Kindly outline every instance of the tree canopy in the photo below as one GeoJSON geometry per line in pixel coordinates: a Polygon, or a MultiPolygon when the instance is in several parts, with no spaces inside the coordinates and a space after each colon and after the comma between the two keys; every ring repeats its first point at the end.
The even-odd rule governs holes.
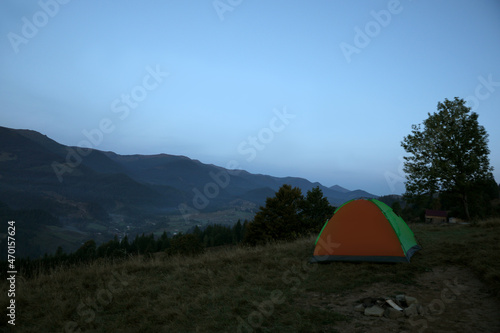
{"type": "Polygon", "coordinates": [[[401,145],[410,156],[405,156],[404,169],[407,175],[405,198],[409,199],[425,195],[431,196],[444,192],[455,195],[461,199],[465,218],[470,219],[468,196],[477,184],[493,179],[492,172],[489,162],[488,135],[484,127],[479,124],[478,115],[465,105],[465,101],[456,97],[452,101],[445,99],[443,103],[439,102],[437,106],[437,112],[432,114],[428,113],[428,118],[424,120],[422,125],[412,125],[412,133],[404,138],[401,145]]]}
{"type": "Polygon", "coordinates": [[[246,243],[253,244],[263,243],[274,240],[291,240],[297,238],[299,235],[311,232],[319,232],[325,221],[333,215],[335,208],[330,205],[327,199],[323,197],[322,191],[317,187],[307,192],[305,199],[300,189],[287,184],[285,184],[276,192],[275,197],[267,198],[265,206],[260,208],[252,221],[248,225],[244,240],[246,243]]]}

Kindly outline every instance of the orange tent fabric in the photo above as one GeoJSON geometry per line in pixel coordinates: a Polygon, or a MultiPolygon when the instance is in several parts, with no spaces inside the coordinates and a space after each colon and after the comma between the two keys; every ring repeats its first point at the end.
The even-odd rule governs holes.
{"type": "Polygon", "coordinates": [[[379,201],[373,199],[367,200],[362,199],[351,201],[338,208],[334,215],[326,224],[318,237],[311,262],[326,261],[372,261],[389,262],[408,261],[413,253],[420,248],[416,243],[413,234],[405,222],[386,205],[379,201]]]}

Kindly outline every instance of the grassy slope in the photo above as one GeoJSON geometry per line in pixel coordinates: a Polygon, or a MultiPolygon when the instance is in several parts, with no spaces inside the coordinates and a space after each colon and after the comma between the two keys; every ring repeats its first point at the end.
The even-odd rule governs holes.
{"type": "MultiPolygon", "coordinates": [[[[157,332],[207,332],[236,331],[249,332],[252,325],[262,332],[319,332],[335,328],[335,322],[349,319],[321,309],[307,309],[295,301],[311,291],[326,293],[341,293],[379,281],[389,281],[412,284],[417,274],[439,266],[462,265],[470,268],[500,297],[500,263],[497,258],[500,248],[500,220],[476,227],[464,226],[411,226],[424,249],[414,256],[411,264],[338,263],[323,265],[310,265],[306,262],[312,252],[314,237],[304,238],[292,243],[284,243],[252,248],[231,248],[210,252],[194,258],[157,256],[152,259],[133,258],[120,263],[98,262],[82,267],[56,271],[49,275],[44,274],[29,280],[17,279],[17,331],[36,332],[63,332],[65,325],[100,332],[152,331],[157,332]]],[[[2,316],[0,327],[6,325],[6,317],[2,316]]],[[[0,304],[4,309],[7,303],[2,296],[0,304]]],[[[6,289],[6,283],[2,281],[2,295],[6,289]]]]}

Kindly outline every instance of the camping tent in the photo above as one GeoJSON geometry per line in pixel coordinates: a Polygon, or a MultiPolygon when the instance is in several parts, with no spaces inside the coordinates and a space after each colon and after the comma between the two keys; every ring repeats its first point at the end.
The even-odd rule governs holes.
{"type": "Polygon", "coordinates": [[[392,209],[384,203],[375,199],[358,199],[347,202],[338,208],[331,219],[325,223],[317,239],[311,262],[338,261],[360,261],[383,262],[409,262],[412,255],[421,248],[417,243],[411,230],[401,217],[394,213],[392,209]]]}

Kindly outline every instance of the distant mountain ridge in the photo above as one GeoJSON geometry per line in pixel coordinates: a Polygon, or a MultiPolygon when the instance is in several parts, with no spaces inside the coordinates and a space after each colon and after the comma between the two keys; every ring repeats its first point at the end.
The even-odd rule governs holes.
{"type": "MultiPolygon", "coordinates": [[[[284,184],[300,188],[304,194],[318,185],[333,206],[337,206],[356,197],[377,197],[362,190],[350,191],[337,185],[329,188],[300,177],[276,177],[259,174],[252,174],[243,170],[230,170],[183,156],[163,154],[153,155],[120,155],[116,153],[63,145],[40,133],[30,130],[20,130],[0,127],[0,205],[4,204],[12,210],[42,210],[57,219],[58,223],[40,227],[26,242],[27,246],[31,244],[41,251],[55,251],[54,246],[61,242],[74,249],[87,239],[108,239],[116,235],[124,235],[130,233],[157,232],[165,230],[172,232],[187,230],[195,225],[218,222],[222,219],[227,223],[234,223],[240,218],[251,219],[260,206],[284,184]],[[222,215],[216,212],[227,212],[222,215]]],[[[33,225],[55,220],[51,217],[38,221],[28,221],[33,225]]],[[[38,255],[37,249],[24,254],[38,255]]],[[[21,216],[36,216],[28,212],[21,216]]]]}
{"type": "MultiPolygon", "coordinates": [[[[148,202],[151,209],[175,209],[182,203],[189,205],[196,209],[223,209],[236,199],[249,201],[259,205],[265,202],[265,197],[259,197],[256,193],[269,193],[277,190],[285,183],[298,187],[304,192],[318,186],[333,205],[338,205],[348,200],[359,197],[377,197],[362,190],[350,191],[338,185],[328,187],[297,177],[275,177],[267,175],[253,174],[243,170],[229,170],[185,157],[165,154],[153,155],[120,155],[113,152],[105,152],[95,149],[85,150],[85,157],[74,153],[82,148],[65,146],[35,131],[27,130],[18,130],[0,127],[0,148],[1,156],[11,156],[11,159],[0,159],[0,181],[16,192],[24,187],[32,188],[32,194],[43,196],[44,193],[53,192],[85,200],[85,194],[79,192],[89,192],[89,200],[99,202],[112,211],[107,199],[101,197],[115,197],[111,200],[136,205],[144,201],[148,202]],[[105,190],[98,182],[113,183],[113,188],[108,192],[95,193],[96,189],[105,190]],[[195,200],[207,198],[211,202],[205,206],[195,200]],[[63,169],[59,172],[63,181],[59,182],[57,177],[58,167],[63,169]],[[140,198],[132,193],[141,192],[140,198]],[[71,186],[75,187],[73,192],[71,186]]],[[[19,207],[18,201],[9,199],[9,191],[1,190],[0,200],[19,207]]]]}
{"type": "Polygon", "coordinates": [[[335,186],[328,187],[332,190],[343,193],[347,193],[351,191],[349,190],[344,188],[338,185],[333,185],[335,186]]]}

